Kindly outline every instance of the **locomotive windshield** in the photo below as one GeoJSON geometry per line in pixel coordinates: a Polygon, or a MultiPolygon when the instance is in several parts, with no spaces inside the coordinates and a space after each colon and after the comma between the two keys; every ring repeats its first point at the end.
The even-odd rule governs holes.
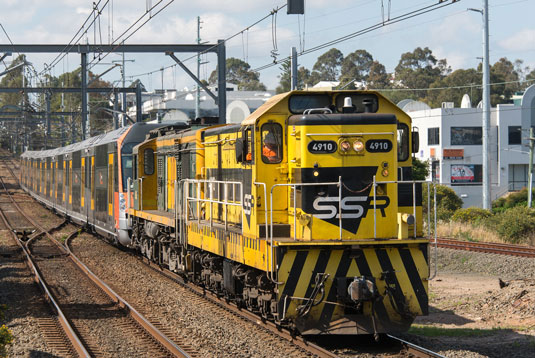
{"type": "Polygon", "coordinates": [[[300,94],[298,95],[294,95],[289,98],[289,107],[290,111],[294,114],[301,114],[307,109],[328,108],[331,104],[331,98],[329,95],[317,94],[300,94]]]}
{"type": "Polygon", "coordinates": [[[132,163],[132,150],[136,143],[127,143],[122,146],[121,153],[121,157],[122,179],[122,183],[123,191],[127,191],[127,182],[128,178],[133,178],[132,163]]]}

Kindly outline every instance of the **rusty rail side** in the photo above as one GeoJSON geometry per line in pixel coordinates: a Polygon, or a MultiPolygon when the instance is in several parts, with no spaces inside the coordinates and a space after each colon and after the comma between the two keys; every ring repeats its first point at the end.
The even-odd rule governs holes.
{"type": "MultiPolygon", "coordinates": [[[[7,219],[3,211],[0,208],[0,216],[5,225],[10,229],[13,238],[24,254],[26,258],[26,262],[33,273],[34,279],[44,293],[47,300],[58,317],[58,320],[70,342],[74,349],[80,357],[90,357],[90,355],[78,336],[73,329],[57,303],[41,275],[37,267],[33,261],[27,249],[20,241],[15,233],[13,228],[7,219]]],[[[7,193],[11,197],[6,188],[2,178],[0,175],[0,182],[7,193]]],[[[18,208],[18,204],[14,206],[18,208]]]]}
{"type": "Polygon", "coordinates": [[[535,257],[535,248],[512,244],[492,243],[478,242],[464,241],[446,238],[438,238],[438,246],[440,247],[461,250],[507,255],[525,257],[535,257]]]}

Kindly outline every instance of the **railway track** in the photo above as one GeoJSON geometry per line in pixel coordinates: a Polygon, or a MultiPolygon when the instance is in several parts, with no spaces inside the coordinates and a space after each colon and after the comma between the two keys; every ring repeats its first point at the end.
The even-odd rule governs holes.
{"type": "MultiPolygon", "coordinates": [[[[245,320],[253,323],[261,327],[275,335],[284,339],[296,345],[306,352],[315,356],[328,358],[333,357],[338,357],[338,355],[327,349],[306,339],[301,336],[297,336],[292,332],[269,321],[266,321],[257,315],[249,311],[241,309],[234,304],[229,302],[213,293],[189,282],[184,281],[182,277],[168,270],[155,265],[145,259],[139,259],[153,270],[193,292],[200,297],[220,307],[245,320]]],[[[445,358],[444,356],[432,351],[391,335],[386,335],[389,344],[399,345],[401,349],[398,356],[421,358],[445,358]]]]}
{"type": "Polygon", "coordinates": [[[446,238],[438,238],[437,243],[438,247],[461,250],[480,252],[514,256],[527,257],[531,257],[535,258],[535,247],[530,247],[510,244],[492,243],[478,242],[464,241],[446,238]]]}
{"type": "MultiPolygon", "coordinates": [[[[0,184],[3,190],[11,200],[11,209],[5,202],[0,208],[0,215],[6,227],[13,233],[13,237],[23,252],[36,280],[46,296],[57,316],[57,322],[53,319],[38,321],[49,344],[53,345],[56,351],[61,352],[68,356],[94,357],[103,356],[114,356],[115,342],[110,342],[105,348],[102,337],[107,337],[119,332],[119,339],[132,336],[143,350],[142,356],[161,357],[187,357],[194,356],[195,352],[187,352],[170,340],[144,317],[87,269],[80,261],[52,236],[52,232],[62,230],[66,223],[62,223],[51,229],[46,229],[25,213],[13,198],[5,183],[4,178],[0,175],[0,184]],[[20,220],[15,227],[12,223],[17,216],[25,221],[21,240],[15,233],[21,227],[20,220]],[[91,299],[83,301],[72,300],[74,290],[78,292],[78,297],[86,297],[91,299]],[[96,339],[94,330],[103,330],[103,336],[96,339]],[[108,318],[112,318],[109,326],[98,318],[108,318]],[[37,234],[29,236],[29,232],[39,230],[37,234]],[[6,213],[13,214],[10,221],[6,213]],[[45,237],[49,240],[39,240],[45,237]],[[87,276],[82,278],[84,272],[87,276]]],[[[17,179],[10,167],[4,164],[16,182],[17,179]]],[[[81,231],[77,228],[68,237],[73,237],[81,231]]]]}

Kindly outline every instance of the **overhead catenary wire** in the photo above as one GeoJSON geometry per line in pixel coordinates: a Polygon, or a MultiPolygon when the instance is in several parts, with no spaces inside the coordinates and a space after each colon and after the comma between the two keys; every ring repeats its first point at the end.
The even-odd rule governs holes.
{"type": "Polygon", "coordinates": [[[98,64],[102,59],[106,58],[109,54],[114,52],[117,48],[132,36],[138,31],[152,19],[160,13],[172,3],[175,1],[171,0],[160,8],[156,13],[152,14],[152,10],[154,10],[164,0],[159,0],[156,4],[152,6],[148,9],[122,33],[109,45],[115,45],[112,49],[101,57],[99,56],[97,62],[91,61],[88,65],[88,67],[91,68],[98,64]],[[149,13],[149,18],[145,20],[142,24],[132,31],[128,36],[121,40],[121,37],[125,36],[133,27],[141,21],[149,13]]]}
{"type": "MultiPolygon", "coordinates": [[[[247,32],[252,28],[265,20],[287,6],[287,3],[277,7],[270,11],[270,13],[256,21],[252,24],[239,31],[232,35],[221,41],[225,44],[229,41],[245,32],[247,32]]],[[[133,78],[151,75],[160,71],[161,68],[155,70],[129,76],[127,78],[133,78]]],[[[219,45],[213,45],[207,49],[198,53],[200,55],[206,54],[219,45]]],[[[186,62],[196,58],[198,54],[196,54],[180,61],[182,62],[186,62]]],[[[177,63],[162,67],[166,69],[177,66],[177,63]]]]}
{"type": "MultiPolygon", "coordinates": [[[[411,11],[404,13],[404,14],[393,17],[386,21],[381,21],[375,24],[354,32],[326,42],[303,51],[297,54],[297,56],[302,56],[334,45],[365,34],[376,30],[382,27],[390,25],[403,21],[404,21],[451,5],[461,0],[453,0],[449,1],[445,0],[439,0],[439,2],[411,11]]],[[[290,60],[290,56],[254,69],[253,72],[258,72],[274,66],[286,60],[290,60]]]]}
{"type": "Polygon", "coordinates": [[[93,9],[84,22],[69,42],[63,49],[52,61],[49,65],[45,65],[45,69],[41,73],[46,72],[47,68],[55,67],[68,53],[80,40],[87,32],[89,28],[93,25],[98,17],[102,14],[102,10],[107,6],[110,0],[107,0],[100,9],[100,11],[98,7],[102,0],[99,0],[93,7],[93,9]],[[86,25],[93,16],[93,21],[86,27],[86,25]],[[98,16],[94,16],[96,10],[98,16]]]}

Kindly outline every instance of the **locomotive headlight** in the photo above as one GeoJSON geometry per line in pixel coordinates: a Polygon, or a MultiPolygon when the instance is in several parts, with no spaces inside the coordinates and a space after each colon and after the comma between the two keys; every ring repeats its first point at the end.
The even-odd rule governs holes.
{"type": "Polygon", "coordinates": [[[351,146],[350,142],[347,140],[342,140],[344,141],[340,142],[340,149],[342,152],[346,152],[350,150],[351,146]]]}
{"type": "Polygon", "coordinates": [[[356,152],[360,152],[364,150],[364,143],[360,140],[355,140],[353,143],[353,148],[356,152]]]}
{"type": "Polygon", "coordinates": [[[389,173],[388,169],[383,169],[382,172],[382,176],[387,177],[389,173]]]}

